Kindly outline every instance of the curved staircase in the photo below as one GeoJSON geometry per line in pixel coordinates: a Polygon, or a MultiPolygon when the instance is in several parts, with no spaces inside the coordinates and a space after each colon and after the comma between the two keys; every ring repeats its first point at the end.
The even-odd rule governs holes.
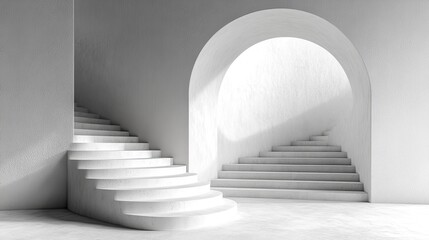
{"type": "Polygon", "coordinates": [[[355,166],[351,165],[351,159],[347,157],[347,153],[341,151],[341,147],[328,145],[328,140],[329,130],[320,136],[311,136],[310,140],[302,141],[294,141],[291,146],[275,146],[270,152],[261,152],[259,157],[248,157],[240,158],[238,164],[225,164],[218,175],[218,179],[212,180],[212,189],[223,192],[225,196],[236,197],[279,198],[313,200],[352,201],[362,202],[363,201],[368,201],[368,195],[364,190],[363,184],[359,180],[359,176],[356,172],[355,166]]]}
{"type": "Polygon", "coordinates": [[[75,106],[75,126],[73,143],[68,154],[68,208],[73,212],[107,222],[132,228],[150,230],[180,230],[204,227],[225,222],[234,218],[236,211],[236,202],[223,198],[222,192],[210,190],[210,182],[197,182],[197,175],[193,173],[188,173],[185,165],[173,165],[173,158],[161,157],[161,150],[149,150],[149,143],[140,143],[137,136],[130,136],[129,132],[121,130],[120,126],[111,124],[109,120],[100,118],[97,114],[91,113],[85,108],[75,106]]]}

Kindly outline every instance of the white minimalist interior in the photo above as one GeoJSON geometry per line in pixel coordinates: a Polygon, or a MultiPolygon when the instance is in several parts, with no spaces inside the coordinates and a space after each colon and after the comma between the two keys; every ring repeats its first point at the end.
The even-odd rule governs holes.
{"type": "Polygon", "coordinates": [[[190,239],[428,239],[429,183],[429,67],[429,2],[422,0],[401,1],[307,0],[182,0],[133,1],[117,0],[0,0],[0,239],[190,239]]]}

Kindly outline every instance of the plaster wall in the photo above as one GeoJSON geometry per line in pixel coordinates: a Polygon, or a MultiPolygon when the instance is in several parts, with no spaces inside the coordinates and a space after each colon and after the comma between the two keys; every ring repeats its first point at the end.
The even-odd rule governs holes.
{"type": "Polygon", "coordinates": [[[372,174],[365,177],[370,181],[372,202],[429,203],[429,192],[425,190],[429,183],[429,142],[426,138],[429,134],[429,93],[429,67],[429,47],[428,43],[429,2],[422,0],[402,1],[378,0],[374,1],[296,0],[278,1],[238,0],[234,1],[184,0],[171,1],[167,0],[127,1],[101,0],[76,0],[76,70],[76,95],[77,101],[95,111],[115,120],[150,142],[153,147],[162,149],[166,155],[174,155],[176,163],[187,163],[189,155],[188,150],[188,100],[189,78],[198,55],[209,39],[221,28],[232,21],[251,12],[274,8],[287,8],[300,10],[314,14],[330,22],[342,31],[358,50],[368,70],[372,89],[371,148],[363,151],[370,151],[372,174]]]}
{"type": "Polygon", "coordinates": [[[257,156],[260,151],[269,151],[274,145],[287,145],[294,140],[305,140],[311,135],[316,135],[335,126],[346,118],[351,111],[353,106],[352,90],[346,74],[338,61],[328,51],[313,43],[302,39],[294,38],[273,38],[258,43],[245,50],[230,66],[226,72],[220,87],[217,106],[218,138],[217,156],[218,170],[224,163],[237,163],[239,157],[250,156],[257,156]]]}
{"type": "Polygon", "coordinates": [[[62,208],[66,206],[67,190],[66,152],[72,139],[73,119],[73,0],[1,0],[0,5],[0,185],[0,210],[11,209],[62,208]]]}

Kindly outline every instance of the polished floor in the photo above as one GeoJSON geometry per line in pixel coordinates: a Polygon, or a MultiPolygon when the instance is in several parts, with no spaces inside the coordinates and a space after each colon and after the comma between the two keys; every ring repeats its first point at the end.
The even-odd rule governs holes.
{"type": "Polygon", "coordinates": [[[333,239],[346,240],[357,239],[361,240],[396,239],[406,240],[411,239],[429,240],[429,205],[381,204],[328,202],[264,199],[236,199],[239,205],[238,219],[220,226],[192,231],[141,231],[123,228],[92,220],[72,213],[66,210],[37,210],[15,211],[0,211],[0,240],[19,239],[29,239],[34,240],[65,239],[94,240],[98,239],[115,240],[141,239],[160,240],[176,239],[187,240],[200,240],[211,239],[222,240],[227,239],[242,240],[261,239],[265,240],[272,239],[292,240],[297,239],[307,239],[312,240],[333,239]]]}

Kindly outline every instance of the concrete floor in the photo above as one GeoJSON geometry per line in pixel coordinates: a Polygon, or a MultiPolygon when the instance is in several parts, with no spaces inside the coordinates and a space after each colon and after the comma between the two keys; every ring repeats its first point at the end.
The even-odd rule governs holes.
{"type": "Polygon", "coordinates": [[[0,240],[19,239],[43,240],[54,239],[77,239],[81,240],[112,239],[119,240],[138,239],[165,240],[170,239],[195,240],[214,239],[218,240],[231,239],[265,239],[309,239],[313,240],[332,239],[346,240],[355,239],[363,240],[368,239],[374,240],[381,239],[399,239],[403,240],[414,239],[429,239],[429,205],[376,204],[362,203],[349,203],[264,199],[235,199],[239,204],[239,215],[237,220],[217,227],[188,231],[140,231],[118,227],[92,220],[72,213],[66,210],[40,210],[0,211],[0,240]]]}

